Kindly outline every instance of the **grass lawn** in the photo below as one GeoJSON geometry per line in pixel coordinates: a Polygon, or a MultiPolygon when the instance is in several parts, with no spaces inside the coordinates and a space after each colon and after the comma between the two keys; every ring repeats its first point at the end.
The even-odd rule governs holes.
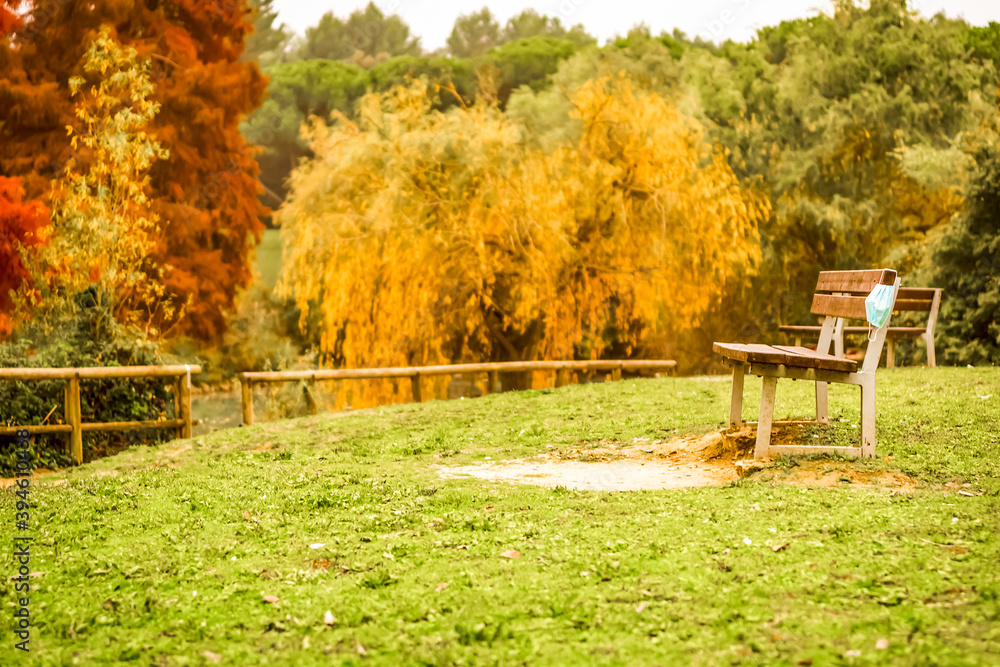
{"type": "MultiPolygon", "coordinates": [[[[980,665],[1000,665],[1000,372],[996,369],[903,369],[879,372],[878,439],[879,460],[852,463],[858,470],[896,469],[917,478],[914,491],[811,488],[766,482],[767,471],[728,486],[680,491],[584,492],[439,477],[435,467],[516,458],[593,443],[630,443],[638,437],[661,439],[720,428],[731,385],[726,378],[635,380],[376,409],[226,430],[157,448],[138,448],[87,466],[42,478],[31,490],[33,532],[30,654],[14,654],[14,583],[3,572],[0,664],[92,664],[130,662],[159,665],[342,664],[980,665]]],[[[858,390],[836,384],[829,389],[833,424],[825,438],[843,444],[857,438],[858,390]]],[[[776,418],[809,414],[811,384],[780,381],[776,418]]],[[[9,489],[1,494],[1,539],[12,545],[15,497],[9,489]]],[[[745,418],[754,418],[760,383],[749,379],[745,418]]]]}
{"type": "Polygon", "coordinates": [[[280,274],[282,263],[282,245],[279,229],[267,229],[263,232],[261,244],[256,248],[256,268],[260,277],[260,284],[270,290],[274,288],[280,274]]]}

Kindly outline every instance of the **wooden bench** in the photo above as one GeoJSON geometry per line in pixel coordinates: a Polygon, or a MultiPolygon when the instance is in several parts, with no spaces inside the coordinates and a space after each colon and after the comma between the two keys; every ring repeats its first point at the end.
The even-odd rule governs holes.
{"type": "Polygon", "coordinates": [[[875,376],[889,327],[889,319],[875,334],[868,344],[863,363],[859,369],[857,361],[828,354],[836,329],[842,329],[844,319],[866,318],[865,297],[878,284],[892,285],[896,297],[899,293],[899,280],[895,271],[887,269],[864,271],[833,271],[820,274],[812,304],[811,313],[825,316],[816,351],[798,346],[716,343],[712,347],[733,370],[733,390],[730,408],[730,428],[742,428],[742,401],[744,378],[748,372],[764,379],[756,438],[755,459],[783,454],[836,453],[867,458],[875,456],[875,376]],[[777,446],[770,445],[776,387],[779,378],[814,381],[816,385],[816,422],[828,423],[827,382],[857,385],[861,390],[861,447],[777,446]]]}
{"type": "MultiPolygon", "coordinates": [[[[925,327],[889,327],[887,334],[887,368],[894,368],[894,341],[900,339],[921,339],[925,342],[927,357],[927,367],[936,367],[936,359],[934,341],[934,330],[943,289],[935,288],[901,288],[898,293],[895,308],[896,312],[928,312],[928,318],[925,327]]],[[[795,346],[800,346],[803,337],[815,337],[819,335],[822,326],[808,325],[781,325],[779,331],[794,336],[795,346]]],[[[834,334],[835,356],[844,357],[844,335],[868,335],[870,329],[866,326],[841,326],[834,334]]]]}

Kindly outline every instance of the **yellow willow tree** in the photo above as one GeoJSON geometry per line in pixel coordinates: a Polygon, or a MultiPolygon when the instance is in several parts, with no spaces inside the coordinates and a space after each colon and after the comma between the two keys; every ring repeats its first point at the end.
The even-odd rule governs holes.
{"type": "Polygon", "coordinates": [[[637,92],[626,78],[592,80],[575,92],[571,122],[581,126],[579,143],[550,152],[526,148],[522,130],[489,103],[437,113],[422,83],[362,99],[357,123],[338,116],[332,128],[316,122],[307,133],[316,157],[292,174],[290,198],[278,215],[286,243],[285,267],[280,288],[294,295],[305,316],[311,307],[321,309],[322,347],[336,365],[348,367],[428,364],[478,360],[597,357],[611,345],[623,345],[628,354],[647,332],[656,332],[671,318],[694,323],[713,301],[717,285],[752,266],[759,256],[755,230],[766,204],[740,185],[723,158],[704,143],[700,126],[656,95],[637,92]]]}

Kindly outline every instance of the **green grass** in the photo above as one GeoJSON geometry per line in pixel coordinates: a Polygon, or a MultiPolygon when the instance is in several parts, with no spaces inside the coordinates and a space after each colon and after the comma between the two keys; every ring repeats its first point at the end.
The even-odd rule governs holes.
{"type": "Polygon", "coordinates": [[[260,284],[270,290],[274,288],[277,283],[282,264],[282,245],[279,229],[268,229],[263,232],[261,244],[256,248],[256,267],[260,277],[260,284]]]}
{"type": "MultiPolygon", "coordinates": [[[[31,654],[13,656],[13,584],[3,572],[0,664],[92,664],[134,662],[157,665],[246,664],[551,664],[860,665],[890,664],[995,665],[1000,658],[1000,373],[995,369],[907,369],[879,373],[879,455],[894,459],[852,463],[861,470],[892,468],[917,476],[922,486],[908,493],[783,486],[752,478],[724,487],[684,491],[584,492],[498,484],[468,479],[440,480],[432,466],[512,458],[593,442],[704,432],[721,426],[731,385],[725,378],[637,380],[391,407],[227,430],[157,449],[141,448],[51,477],[33,489],[33,581],[31,654]],[[943,485],[954,481],[980,496],[966,497],[943,485]],[[499,555],[512,548],[523,554],[513,561],[499,555]]],[[[831,386],[832,441],[846,443],[857,437],[858,399],[855,387],[831,386]]],[[[810,384],[781,381],[776,417],[809,414],[810,384]]],[[[0,538],[11,545],[15,499],[3,493],[0,538]]],[[[760,383],[748,381],[746,417],[752,418],[760,383]]]]}

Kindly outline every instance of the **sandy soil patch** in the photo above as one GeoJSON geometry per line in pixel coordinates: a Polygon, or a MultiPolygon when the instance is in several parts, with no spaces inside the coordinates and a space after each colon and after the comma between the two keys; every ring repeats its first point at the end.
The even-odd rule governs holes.
{"type": "MultiPolygon", "coordinates": [[[[827,460],[799,460],[793,467],[751,462],[756,434],[751,427],[735,433],[713,432],[700,436],[685,436],[668,441],[637,440],[626,447],[610,443],[581,443],[581,447],[526,459],[464,466],[435,466],[443,478],[471,477],[485,480],[582,490],[628,491],[635,490],[679,489],[725,485],[749,474],[756,474],[758,481],[780,484],[827,487],[846,486],[859,489],[887,491],[891,493],[914,490],[916,481],[899,471],[856,469],[854,462],[827,460]]],[[[783,443],[804,442],[808,436],[801,425],[779,426],[772,435],[772,442],[783,443]]]]}
{"type": "Polygon", "coordinates": [[[446,478],[470,476],[481,479],[534,485],[551,488],[560,486],[571,489],[621,491],[648,489],[677,489],[723,485],[739,478],[734,467],[715,464],[690,464],[672,465],[661,462],[647,462],[632,460],[605,461],[600,463],[558,460],[537,461],[516,461],[493,464],[452,467],[439,466],[439,473],[446,478]]]}

